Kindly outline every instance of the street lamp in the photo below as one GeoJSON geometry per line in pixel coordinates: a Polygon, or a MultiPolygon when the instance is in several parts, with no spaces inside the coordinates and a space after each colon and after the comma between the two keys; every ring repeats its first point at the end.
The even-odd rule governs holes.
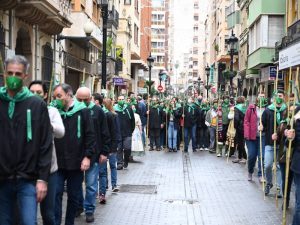
{"type": "Polygon", "coordinates": [[[205,71],[207,79],[206,78],[207,83],[205,88],[207,89],[207,96],[206,96],[208,100],[208,91],[209,87],[208,83],[210,74],[210,67],[208,65],[205,67],[205,71]]]}
{"type": "Polygon", "coordinates": [[[57,35],[56,41],[59,42],[62,40],[68,39],[73,40],[84,40],[88,41],[92,39],[91,32],[92,34],[94,27],[94,25],[90,20],[88,21],[84,24],[83,29],[85,33],[86,36],[71,36],[57,35]]]}
{"type": "Polygon", "coordinates": [[[148,92],[149,96],[147,97],[150,97],[151,89],[152,82],[151,79],[151,71],[154,64],[154,57],[151,56],[151,52],[149,56],[147,59],[149,70],[149,86],[148,84],[149,88],[148,92]]]}
{"type": "Polygon", "coordinates": [[[106,83],[107,75],[106,66],[107,68],[106,61],[107,56],[106,51],[107,33],[108,14],[108,0],[100,0],[99,2],[100,4],[102,17],[103,19],[103,25],[102,48],[102,80],[101,85],[102,89],[106,89],[106,83]]]}
{"type": "Polygon", "coordinates": [[[230,95],[233,96],[233,79],[235,75],[235,73],[233,71],[233,59],[235,54],[236,56],[236,52],[235,45],[238,41],[238,39],[233,32],[233,29],[231,35],[227,40],[226,38],[225,43],[229,45],[230,61],[230,95]]]}

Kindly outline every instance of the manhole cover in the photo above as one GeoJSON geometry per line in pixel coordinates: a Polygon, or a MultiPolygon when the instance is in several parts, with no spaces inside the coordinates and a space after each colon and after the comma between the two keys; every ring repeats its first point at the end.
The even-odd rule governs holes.
{"type": "Polygon", "coordinates": [[[119,192],[135,193],[146,194],[156,194],[157,192],[157,186],[155,185],[137,185],[125,184],[121,184],[120,187],[119,192]]]}

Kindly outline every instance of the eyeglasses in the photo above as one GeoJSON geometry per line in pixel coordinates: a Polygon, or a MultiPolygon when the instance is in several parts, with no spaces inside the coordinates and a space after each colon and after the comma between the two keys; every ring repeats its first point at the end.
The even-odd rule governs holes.
{"type": "Polygon", "coordinates": [[[14,76],[14,75],[19,77],[23,75],[23,73],[22,72],[18,72],[8,71],[5,73],[9,76],[14,76]]]}

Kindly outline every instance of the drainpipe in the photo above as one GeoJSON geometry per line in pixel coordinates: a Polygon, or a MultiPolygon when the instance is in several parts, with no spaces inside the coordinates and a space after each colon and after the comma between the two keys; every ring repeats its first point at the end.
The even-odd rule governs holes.
{"type": "Polygon", "coordinates": [[[9,49],[12,49],[12,37],[13,25],[12,14],[12,10],[9,10],[9,44],[8,42],[9,49]]]}
{"type": "Polygon", "coordinates": [[[53,67],[53,71],[52,71],[54,75],[53,79],[53,83],[54,82],[56,71],[56,49],[57,47],[56,42],[57,36],[55,35],[53,35],[53,63],[54,63],[53,67]]]}
{"type": "Polygon", "coordinates": [[[38,26],[36,25],[34,26],[35,40],[35,69],[34,67],[35,72],[34,79],[37,80],[38,66],[37,67],[38,62],[37,64],[38,58],[37,54],[38,52],[38,26]]]}

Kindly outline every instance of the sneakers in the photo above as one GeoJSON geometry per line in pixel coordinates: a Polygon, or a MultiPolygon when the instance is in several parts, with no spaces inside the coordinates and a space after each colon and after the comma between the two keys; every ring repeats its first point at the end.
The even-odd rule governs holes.
{"type": "Polygon", "coordinates": [[[92,214],[86,214],[86,221],[87,223],[91,223],[94,222],[94,215],[92,214]]]}
{"type": "Polygon", "coordinates": [[[246,164],[247,160],[245,159],[241,159],[239,163],[246,164]]]}
{"type": "Polygon", "coordinates": [[[277,198],[282,198],[281,190],[278,186],[277,189],[277,198]]]}
{"type": "Polygon", "coordinates": [[[174,147],[173,152],[177,152],[177,149],[175,148],[174,147]]]}
{"type": "Polygon", "coordinates": [[[117,170],[123,170],[123,166],[122,165],[118,165],[117,168],[117,170]]]}
{"type": "Polygon", "coordinates": [[[257,179],[259,179],[259,183],[261,183],[265,182],[265,179],[262,178],[262,176],[258,176],[260,177],[257,179]]]}
{"type": "Polygon", "coordinates": [[[170,147],[169,150],[169,152],[172,152],[173,151],[170,147]]]}
{"type": "Polygon", "coordinates": [[[237,158],[237,159],[232,160],[232,163],[240,163],[241,160],[237,158]]]}
{"type": "Polygon", "coordinates": [[[252,174],[250,173],[248,173],[248,181],[252,181],[252,174]]]}
{"type": "Polygon", "coordinates": [[[124,166],[123,164],[124,169],[127,169],[128,166],[128,162],[124,162],[124,166]]]}
{"type": "Polygon", "coordinates": [[[161,149],[162,148],[158,147],[157,146],[156,151],[161,151],[161,149]]]}
{"type": "Polygon", "coordinates": [[[112,188],[112,192],[114,192],[115,193],[119,191],[119,187],[117,186],[113,186],[112,188]]]}
{"type": "Polygon", "coordinates": [[[99,199],[99,203],[102,204],[106,204],[105,194],[104,196],[104,194],[100,194],[99,199]]]}
{"type": "Polygon", "coordinates": [[[155,148],[151,147],[150,146],[149,151],[154,151],[154,149],[155,148]]]}
{"type": "Polygon", "coordinates": [[[193,152],[197,152],[197,150],[195,149],[193,149],[193,152]]]}
{"type": "Polygon", "coordinates": [[[219,152],[219,154],[217,154],[217,157],[221,157],[222,156],[219,152]]]}
{"type": "Polygon", "coordinates": [[[269,195],[270,191],[273,186],[273,184],[267,184],[265,188],[265,194],[266,196],[269,195]]]}

